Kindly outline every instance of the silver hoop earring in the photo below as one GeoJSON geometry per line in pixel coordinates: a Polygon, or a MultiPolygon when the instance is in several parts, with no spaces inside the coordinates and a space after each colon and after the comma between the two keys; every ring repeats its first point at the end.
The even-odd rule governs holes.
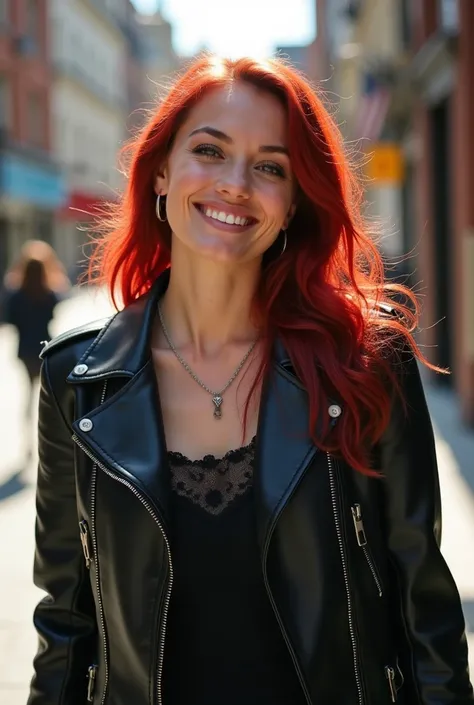
{"type": "Polygon", "coordinates": [[[279,256],[282,256],[284,253],[286,249],[287,245],[287,231],[285,230],[283,230],[284,238],[283,248],[282,249],[279,256]]]}
{"type": "Polygon", "coordinates": [[[156,204],[156,215],[159,221],[161,222],[165,222],[167,221],[166,212],[166,200],[164,196],[163,201],[161,201],[161,195],[160,193],[157,197],[156,204]],[[163,218],[162,211],[162,204],[164,204],[164,216],[163,218]]]}

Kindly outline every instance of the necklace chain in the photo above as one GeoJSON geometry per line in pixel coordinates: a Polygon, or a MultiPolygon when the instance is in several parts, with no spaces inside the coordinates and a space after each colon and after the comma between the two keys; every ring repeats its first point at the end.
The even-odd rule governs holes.
{"type": "Polygon", "coordinates": [[[166,340],[172,352],[183,367],[199,386],[212,396],[212,400],[214,405],[214,418],[222,418],[222,411],[223,395],[235,380],[249,357],[256,346],[257,340],[254,341],[242,359],[225,385],[217,392],[208,387],[196,374],[189,365],[182,357],[177,350],[170,337],[164,321],[160,304],[158,302],[158,312],[161,326],[166,340]]]}

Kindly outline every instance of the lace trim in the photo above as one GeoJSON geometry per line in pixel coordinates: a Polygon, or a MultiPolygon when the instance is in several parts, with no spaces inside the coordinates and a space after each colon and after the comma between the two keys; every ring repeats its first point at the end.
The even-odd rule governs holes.
{"type": "Polygon", "coordinates": [[[213,515],[218,515],[234,500],[245,493],[251,486],[253,482],[253,464],[255,441],[255,436],[248,445],[228,451],[224,456],[217,458],[211,454],[205,455],[202,459],[191,460],[181,453],[176,451],[168,451],[171,472],[172,488],[177,494],[188,499],[213,515]]]}

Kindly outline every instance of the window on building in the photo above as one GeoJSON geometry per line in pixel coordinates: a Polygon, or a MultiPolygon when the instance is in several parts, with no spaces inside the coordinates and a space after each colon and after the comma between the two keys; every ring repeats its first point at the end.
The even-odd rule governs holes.
{"type": "Polygon", "coordinates": [[[438,20],[440,28],[444,31],[450,34],[454,34],[458,32],[459,28],[459,19],[458,0],[438,0],[438,20]]]}
{"type": "Polygon", "coordinates": [[[39,148],[44,148],[46,140],[46,118],[45,113],[46,107],[44,97],[42,94],[35,92],[31,92],[28,98],[28,112],[27,116],[28,126],[28,141],[33,145],[39,148]]]}
{"type": "Polygon", "coordinates": [[[10,79],[4,75],[0,75],[0,131],[8,133],[12,123],[11,116],[11,86],[10,79]]]}

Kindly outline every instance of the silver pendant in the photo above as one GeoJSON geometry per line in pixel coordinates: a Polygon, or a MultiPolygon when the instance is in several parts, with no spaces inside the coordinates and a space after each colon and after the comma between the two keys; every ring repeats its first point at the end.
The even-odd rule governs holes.
{"type": "Polygon", "coordinates": [[[211,398],[215,406],[213,414],[215,418],[221,418],[222,416],[222,411],[221,406],[223,401],[223,397],[219,395],[215,395],[211,398]]]}

